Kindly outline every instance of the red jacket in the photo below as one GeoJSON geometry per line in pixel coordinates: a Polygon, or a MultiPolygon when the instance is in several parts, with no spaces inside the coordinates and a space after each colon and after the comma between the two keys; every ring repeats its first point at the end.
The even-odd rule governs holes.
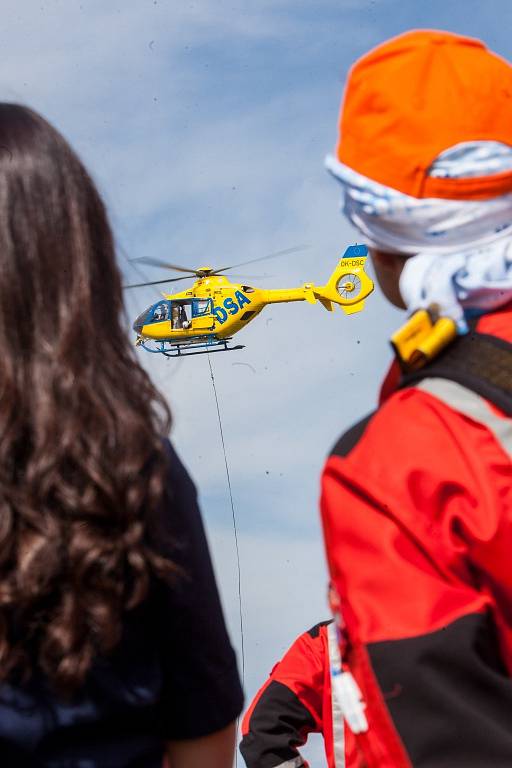
{"type": "Polygon", "coordinates": [[[322,518],[330,574],[338,595],[343,666],[355,677],[361,693],[367,726],[349,737],[357,752],[347,756],[346,768],[491,768],[512,767],[512,463],[512,312],[511,308],[482,317],[476,328],[481,337],[466,340],[468,359],[478,348],[474,339],[486,344],[491,353],[482,377],[491,376],[502,408],[498,408],[473,390],[475,368],[465,373],[462,359],[457,383],[426,369],[417,384],[399,390],[389,386],[379,409],[341,438],[325,466],[322,488],[322,518]]]}
{"type": "Polygon", "coordinates": [[[240,748],[248,768],[306,768],[307,763],[300,755],[298,748],[306,742],[309,733],[315,732],[323,734],[327,768],[344,768],[346,753],[346,729],[337,700],[331,696],[331,668],[338,663],[339,653],[334,624],[329,621],[317,625],[297,638],[283,658],[273,669],[268,680],[257,694],[245,715],[242,725],[243,737],[240,748]]]}

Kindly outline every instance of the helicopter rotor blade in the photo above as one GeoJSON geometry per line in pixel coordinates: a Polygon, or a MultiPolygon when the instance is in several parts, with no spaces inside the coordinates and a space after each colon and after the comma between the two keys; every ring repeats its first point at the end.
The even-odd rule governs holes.
{"type": "Polygon", "coordinates": [[[311,246],[308,244],[303,244],[297,246],[271,253],[271,254],[246,261],[218,269],[215,270],[216,275],[234,268],[245,265],[254,263],[284,255],[308,249],[311,246]]]}
{"type": "Polygon", "coordinates": [[[138,257],[129,261],[132,262],[137,262],[146,264],[151,266],[160,267],[171,269],[175,271],[181,272],[192,275],[196,275],[196,270],[189,269],[182,266],[173,264],[159,259],[148,257],[138,257]]]}
{"type": "MultiPolygon", "coordinates": [[[[250,275],[230,274],[229,278],[239,280],[255,280],[264,279],[272,276],[269,275],[250,275]]],[[[214,272],[211,276],[215,276],[218,272],[214,272]]]]}
{"type": "Polygon", "coordinates": [[[174,278],[162,280],[147,282],[136,284],[132,284],[123,286],[124,289],[138,288],[141,287],[156,285],[181,281],[183,280],[190,279],[190,276],[183,276],[185,277],[174,278]]]}

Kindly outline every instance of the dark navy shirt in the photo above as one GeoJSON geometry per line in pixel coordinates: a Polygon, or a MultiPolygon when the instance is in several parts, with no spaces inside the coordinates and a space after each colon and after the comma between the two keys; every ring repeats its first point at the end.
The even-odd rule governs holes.
{"type": "Polygon", "coordinates": [[[8,768],[161,768],[166,740],[199,738],[222,729],[239,715],[243,702],[236,661],[225,626],[193,483],[169,444],[170,457],[169,500],[152,529],[155,544],[183,569],[184,574],[173,587],[155,582],[147,601],[127,615],[122,641],[111,656],[96,661],[83,690],[70,702],[59,700],[37,672],[23,687],[6,684],[0,685],[0,767],[8,768]]]}

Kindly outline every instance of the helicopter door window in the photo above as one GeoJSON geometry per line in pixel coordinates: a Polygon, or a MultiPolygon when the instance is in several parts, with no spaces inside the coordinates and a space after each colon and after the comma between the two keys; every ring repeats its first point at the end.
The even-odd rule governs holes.
{"type": "Polygon", "coordinates": [[[192,317],[199,317],[207,315],[211,313],[212,309],[212,299],[198,299],[193,301],[192,308],[192,317]]]}
{"type": "Polygon", "coordinates": [[[191,327],[191,302],[184,303],[173,303],[172,308],[172,329],[175,330],[187,329],[191,327]]]}
{"type": "Polygon", "coordinates": [[[168,320],[169,314],[169,308],[167,302],[161,302],[155,306],[153,312],[152,319],[151,317],[151,322],[159,322],[163,321],[168,320]]]}

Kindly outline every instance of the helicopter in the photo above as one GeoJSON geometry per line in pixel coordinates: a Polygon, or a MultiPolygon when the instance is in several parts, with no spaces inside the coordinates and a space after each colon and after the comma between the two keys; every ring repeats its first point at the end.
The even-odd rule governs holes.
{"type": "MultiPolygon", "coordinates": [[[[375,286],[364,270],[368,252],[366,246],[356,244],[348,247],[338,262],[327,283],[321,287],[308,282],[300,287],[289,289],[259,289],[247,284],[231,282],[224,273],[236,267],[269,258],[265,257],[218,269],[206,266],[193,270],[156,259],[142,257],[133,260],[154,266],[164,267],[184,273],[188,276],[124,286],[129,289],[195,278],[194,284],[182,293],[162,294],[163,298],[145,309],[133,322],[133,329],[137,335],[135,344],[150,352],[172,357],[188,354],[199,354],[214,351],[242,349],[243,345],[229,346],[233,336],[255,318],[269,304],[306,301],[312,304],[319,302],[330,312],[336,303],[348,315],[363,310],[365,300],[375,286]]],[[[279,252],[274,256],[302,249],[298,247],[279,252]]]]}

